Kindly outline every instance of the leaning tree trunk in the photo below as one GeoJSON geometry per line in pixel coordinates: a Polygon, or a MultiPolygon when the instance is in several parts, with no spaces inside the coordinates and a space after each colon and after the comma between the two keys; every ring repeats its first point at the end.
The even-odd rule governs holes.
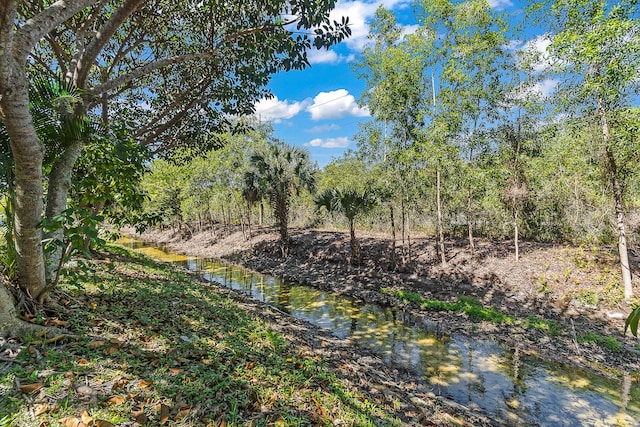
{"type": "Polygon", "coordinates": [[[610,175],[612,186],[616,217],[616,221],[618,237],[618,246],[625,300],[629,301],[633,296],[632,280],[628,254],[627,239],[626,237],[622,186],[618,176],[618,166],[611,145],[610,128],[603,100],[599,97],[598,102],[598,109],[601,121],[603,141],[605,151],[607,170],[610,175]]]}
{"type": "MultiPolygon", "coordinates": [[[[67,207],[68,194],[71,186],[73,168],[82,151],[84,144],[80,141],[75,141],[67,147],[52,167],[49,179],[45,217],[51,219],[61,214],[67,207]]],[[[61,262],[61,258],[63,255],[63,245],[57,245],[56,250],[48,254],[46,262],[46,271],[47,283],[52,284],[56,275],[56,271],[61,262]]],[[[64,237],[61,229],[45,233],[45,238],[56,240],[62,242],[64,237]]]]}
{"type": "Polygon", "coordinates": [[[10,81],[11,89],[1,94],[0,111],[9,136],[15,171],[15,242],[17,258],[16,263],[19,284],[23,290],[34,298],[46,287],[45,274],[45,265],[42,244],[42,232],[39,226],[41,221],[43,208],[43,195],[42,168],[44,148],[35,131],[29,107],[28,82],[19,69],[14,71],[10,81]]]}

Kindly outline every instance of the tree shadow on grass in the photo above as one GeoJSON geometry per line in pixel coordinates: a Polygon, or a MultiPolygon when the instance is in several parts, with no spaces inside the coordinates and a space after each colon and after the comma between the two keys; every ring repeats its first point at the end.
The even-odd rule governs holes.
{"type": "Polygon", "coordinates": [[[141,256],[113,249],[114,254],[99,262],[92,263],[93,271],[86,291],[69,291],[74,299],[69,312],[69,328],[79,336],[75,341],[62,341],[46,344],[34,336],[18,358],[23,364],[0,374],[0,383],[8,387],[13,376],[25,383],[43,381],[44,387],[30,395],[14,390],[1,397],[0,419],[8,414],[15,425],[31,425],[37,421],[55,422],[64,417],[79,417],[85,409],[93,417],[120,425],[159,424],[165,419],[172,420],[178,425],[203,425],[223,422],[239,425],[324,425],[339,419],[358,425],[386,425],[393,417],[367,402],[363,395],[349,391],[325,366],[310,355],[299,354],[281,335],[273,331],[262,321],[242,310],[237,302],[193,281],[190,275],[165,265],[158,265],[141,256]]]}

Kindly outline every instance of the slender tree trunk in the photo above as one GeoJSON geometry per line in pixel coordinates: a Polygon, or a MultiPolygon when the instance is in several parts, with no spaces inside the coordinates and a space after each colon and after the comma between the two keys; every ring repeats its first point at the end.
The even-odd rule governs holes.
{"type": "Polygon", "coordinates": [[[28,83],[20,67],[14,67],[13,72],[9,81],[10,87],[0,94],[0,113],[10,138],[10,146],[14,162],[15,180],[15,229],[16,263],[18,278],[21,288],[34,298],[46,287],[44,255],[42,245],[42,231],[39,226],[42,218],[43,208],[43,188],[42,165],[44,154],[44,147],[36,134],[29,108],[28,83]]]}
{"type": "Polygon", "coordinates": [[[618,176],[618,167],[611,145],[610,126],[607,117],[607,112],[603,100],[598,97],[598,109],[601,121],[603,141],[605,152],[607,168],[610,175],[612,186],[616,217],[616,221],[618,236],[618,247],[621,269],[624,292],[624,297],[628,302],[633,296],[632,280],[629,260],[625,224],[625,219],[623,205],[623,199],[622,184],[618,176]]]}
{"type": "Polygon", "coordinates": [[[519,236],[518,215],[518,211],[517,206],[514,210],[514,235],[515,257],[515,261],[519,263],[519,236]]]}
{"type": "Polygon", "coordinates": [[[264,218],[264,204],[262,200],[260,200],[259,209],[259,225],[262,226],[263,226],[264,218]]]}
{"type": "Polygon", "coordinates": [[[359,254],[358,245],[355,233],[355,223],[354,219],[350,218],[348,220],[349,224],[350,234],[351,259],[351,262],[357,264],[359,261],[359,254]]]}
{"type": "Polygon", "coordinates": [[[441,189],[441,173],[439,165],[436,170],[436,186],[437,208],[437,223],[439,238],[439,248],[441,259],[442,266],[445,267],[447,263],[446,260],[445,248],[443,223],[442,212],[441,189]]]}
{"type": "MultiPolygon", "coordinates": [[[[79,141],[75,141],[66,148],[62,154],[56,161],[52,167],[49,177],[47,196],[46,210],[45,215],[47,219],[51,219],[61,214],[67,207],[68,194],[70,189],[73,169],[75,163],[79,157],[84,146],[83,142],[79,141]]],[[[46,260],[46,273],[47,283],[52,283],[56,275],[56,271],[61,259],[63,250],[63,246],[61,245],[56,247],[55,251],[49,254],[46,260]]],[[[59,229],[45,234],[45,239],[63,240],[63,230],[59,229]]]]}
{"type": "Polygon", "coordinates": [[[405,220],[406,216],[405,203],[404,195],[401,201],[401,230],[402,244],[404,247],[405,241],[405,220]]]}
{"type": "Polygon", "coordinates": [[[394,210],[393,203],[389,200],[389,207],[391,227],[391,231],[392,239],[391,246],[390,269],[395,268],[396,260],[396,235],[394,215],[394,210]]]}
{"type": "Polygon", "coordinates": [[[469,248],[470,246],[471,254],[474,255],[475,253],[475,249],[473,231],[473,210],[472,193],[470,188],[469,190],[468,200],[467,207],[468,229],[469,248]]]}

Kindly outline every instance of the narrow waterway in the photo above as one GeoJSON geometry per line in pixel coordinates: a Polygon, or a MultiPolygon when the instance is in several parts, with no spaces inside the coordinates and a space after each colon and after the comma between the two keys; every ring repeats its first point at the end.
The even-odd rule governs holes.
{"type": "Polygon", "coordinates": [[[331,331],[340,338],[350,338],[362,346],[378,354],[388,363],[402,366],[417,374],[435,393],[481,412],[508,425],[522,426],[640,426],[640,386],[627,377],[620,382],[560,364],[547,362],[524,356],[486,339],[471,339],[462,335],[443,336],[438,325],[393,309],[286,281],[213,260],[178,255],[138,240],[122,239],[120,243],[161,261],[175,263],[200,274],[205,279],[248,294],[294,316],[331,331]]]}

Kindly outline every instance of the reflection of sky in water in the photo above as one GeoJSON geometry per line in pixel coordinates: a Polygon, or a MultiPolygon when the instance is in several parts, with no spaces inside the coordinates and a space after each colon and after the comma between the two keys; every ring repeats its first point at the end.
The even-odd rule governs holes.
{"type": "Polygon", "coordinates": [[[271,304],[296,317],[330,330],[341,339],[349,337],[378,354],[387,362],[403,366],[421,375],[425,382],[430,384],[436,394],[442,395],[464,405],[480,407],[491,416],[511,425],[576,426],[610,426],[617,425],[640,426],[640,388],[635,382],[626,396],[627,403],[623,406],[623,385],[619,382],[564,366],[525,358],[490,341],[474,340],[458,335],[437,339],[437,325],[379,305],[365,303],[310,287],[301,286],[214,261],[169,254],[153,247],[127,242],[125,244],[162,261],[177,263],[193,271],[201,272],[206,280],[218,282],[229,288],[244,291],[260,301],[271,304]]]}

